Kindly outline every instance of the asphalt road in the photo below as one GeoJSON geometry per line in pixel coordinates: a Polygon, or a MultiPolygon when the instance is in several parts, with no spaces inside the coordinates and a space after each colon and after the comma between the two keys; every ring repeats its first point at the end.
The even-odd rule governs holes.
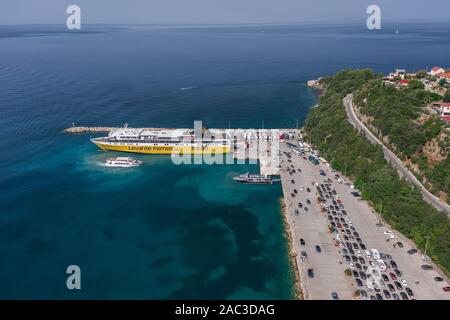
{"type": "Polygon", "coordinates": [[[377,138],[357,117],[353,109],[353,102],[352,104],[353,95],[349,94],[342,100],[350,123],[372,143],[381,145],[385,157],[397,171],[400,175],[420,189],[424,199],[438,210],[445,212],[450,216],[450,206],[447,204],[441,201],[423,186],[409,169],[405,167],[400,159],[377,138]]]}

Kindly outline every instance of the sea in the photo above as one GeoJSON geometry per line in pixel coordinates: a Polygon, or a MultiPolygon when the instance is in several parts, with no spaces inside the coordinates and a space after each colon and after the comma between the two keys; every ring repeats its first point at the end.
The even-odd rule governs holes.
{"type": "Polygon", "coordinates": [[[281,25],[84,25],[80,31],[68,31],[64,25],[0,25],[0,299],[294,299],[294,283],[280,205],[282,190],[279,184],[260,186],[236,184],[231,177],[246,172],[258,173],[259,168],[256,164],[198,165],[175,165],[169,157],[160,155],[137,155],[144,165],[129,169],[106,168],[103,164],[106,158],[120,154],[100,151],[89,140],[99,134],[66,134],[62,130],[73,125],[90,126],[166,127],[192,127],[196,119],[213,128],[293,128],[303,124],[309,109],[318,102],[317,92],[306,87],[306,81],[347,68],[369,68],[386,73],[402,67],[410,71],[440,66],[450,67],[450,22],[407,22],[384,24],[381,30],[367,30],[365,21],[336,23],[281,25]],[[67,268],[74,265],[80,268],[80,289],[69,290],[67,268]]]}

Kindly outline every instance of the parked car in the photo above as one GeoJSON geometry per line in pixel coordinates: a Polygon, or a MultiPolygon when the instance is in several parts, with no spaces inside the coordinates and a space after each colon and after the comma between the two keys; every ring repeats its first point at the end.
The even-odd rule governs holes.
{"type": "Polygon", "coordinates": [[[433,270],[433,266],[429,265],[423,265],[420,267],[424,270],[433,270]]]}
{"type": "Polygon", "coordinates": [[[316,252],[320,253],[321,251],[321,247],[318,245],[315,246],[316,252]]]}
{"type": "Polygon", "coordinates": [[[405,288],[405,290],[410,297],[414,297],[414,295],[413,291],[409,288],[407,288],[409,287],[405,288]]]}
{"type": "Polygon", "coordinates": [[[406,252],[411,255],[418,252],[419,251],[415,249],[411,249],[406,252]]]}
{"type": "Polygon", "coordinates": [[[339,300],[338,294],[336,292],[332,292],[332,294],[331,295],[333,300],[339,300]]]}
{"type": "Polygon", "coordinates": [[[305,245],[305,241],[302,237],[300,240],[300,244],[303,245],[305,245]]]}

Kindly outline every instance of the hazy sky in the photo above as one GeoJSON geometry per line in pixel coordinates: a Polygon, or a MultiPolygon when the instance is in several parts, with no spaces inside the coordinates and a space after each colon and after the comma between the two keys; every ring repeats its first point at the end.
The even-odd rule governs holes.
{"type": "Polygon", "coordinates": [[[82,23],[141,23],[145,24],[172,23],[187,23],[191,24],[214,23],[284,23],[319,22],[351,20],[366,20],[366,8],[371,4],[378,4],[382,10],[382,18],[388,20],[422,19],[426,20],[437,19],[450,21],[450,0],[67,0],[0,0],[0,24],[55,23],[65,23],[67,15],[65,12],[68,5],[73,4],[80,5],[82,12],[82,23]]]}

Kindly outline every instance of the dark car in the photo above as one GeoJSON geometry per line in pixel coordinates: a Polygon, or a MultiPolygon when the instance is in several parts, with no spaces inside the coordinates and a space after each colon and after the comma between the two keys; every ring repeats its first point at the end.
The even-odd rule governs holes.
{"type": "Polygon", "coordinates": [[[298,193],[297,189],[295,189],[293,190],[296,195],[298,193]]]}
{"type": "Polygon", "coordinates": [[[399,283],[401,282],[395,281],[394,283],[398,290],[402,290],[403,288],[401,284],[399,283]]]}
{"type": "Polygon", "coordinates": [[[419,251],[415,249],[411,249],[406,252],[411,255],[418,252],[419,251]]]}
{"type": "Polygon", "coordinates": [[[402,275],[403,274],[399,271],[401,270],[395,269],[394,270],[394,271],[397,276],[397,277],[401,277],[402,275]]]}
{"type": "Polygon", "coordinates": [[[301,251],[301,256],[305,258],[307,258],[307,254],[306,251],[301,251]]]}
{"type": "Polygon", "coordinates": [[[360,244],[360,248],[363,250],[366,250],[366,246],[364,244],[360,244]]]}
{"type": "Polygon", "coordinates": [[[383,298],[378,292],[376,295],[376,299],[379,300],[383,300],[383,298]]]}
{"type": "Polygon", "coordinates": [[[357,278],[359,278],[359,274],[356,270],[352,270],[354,271],[352,272],[354,277],[357,278]]]}
{"type": "Polygon", "coordinates": [[[403,246],[402,242],[397,242],[398,247],[403,248],[403,246]]]}
{"type": "Polygon", "coordinates": [[[300,244],[303,245],[305,245],[305,241],[302,237],[300,240],[300,244]]]}
{"type": "Polygon", "coordinates": [[[370,300],[377,300],[377,298],[375,296],[371,295],[370,298],[370,300]]]}
{"type": "Polygon", "coordinates": [[[400,294],[400,295],[403,301],[404,300],[409,300],[409,299],[405,292],[401,291],[400,294]]]}
{"type": "Polygon", "coordinates": [[[306,201],[307,204],[311,204],[311,202],[308,198],[306,201]]]}
{"type": "Polygon", "coordinates": [[[395,261],[391,261],[390,263],[392,267],[393,268],[397,268],[397,263],[396,265],[395,261]]]}
{"type": "Polygon", "coordinates": [[[433,266],[429,265],[423,265],[420,267],[424,270],[433,270],[433,266]]]}
{"type": "Polygon", "coordinates": [[[311,192],[310,188],[305,189],[308,191],[306,192],[311,192]]]}
{"type": "Polygon", "coordinates": [[[392,296],[394,300],[400,300],[400,297],[397,295],[399,294],[393,293],[392,296]]]}
{"type": "Polygon", "coordinates": [[[362,281],[358,278],[354,280],[356,280],[356,283],[358,287],[362,287],[363,285],[362,281]]]}
{"type": "Polygon", "coordinates": [[[362,270],[362,266],[358,263],[355,263],[355,268],[356,266],[357,270],[362,270]]]}
{"type": "Polygon", "coordinates": [[[363,257],[359,257],[359,260],[361,264],[365,264],[365,261],[363,257]]]}
{"type": "Polygon", "coordinates": [[[368,296],[367,292],[365,290],[361,290],[360,293],[363,298],[367,298],[368,296]]]}
{"type": "Polygon", "coordinates": [[[386,282],[389,282],[389,277],[388,279],[387,275],[383,274],[381,275],[382,279],[386,282]]]}
{"type": "Polygon", "coordinates": [[[441,277],[436,277],[433,279],[437,282],[442,282],[444,279],[441,277]]]}
{"type": "Polygon", "coordinates": [[[364,273],[366,272],[360,271],[359,273],[360,277],[362,280],[366,280],[367,278],[366,274],[364,273]]]}
{"type": "Polygon", "coordinates": [[[331,295],[333,300],[339,300],[338,294],[336,292],[332,292],[332,294],[331,295]]]}
{"type": "Polygon", "coordinates": [[[319,245],[316,245],[315,248],[316,252],[320,253],[321,251],[321,249],[319,245]]]}
{"type": "Polygon", "coordinates": [[[308,268],[308,276],[309,278],[313,278],[314,276],[314,269],[310,268],[309,270],[308,268]]]}
{"type": "Polygon", "coordinates": [[[414,297],[414,293],[413,292],[410,288],[406,287],[405,290],[410,297],[414,297]]]}
{"type": "Polygon", "coordinates": [[[388,284],[388,288],[391,292],[395,292],[395,289],[393,285],[392,284],[388,284]]]}
{"type": "Polygon", "coordinates": [[[299,201],[298,205],[301,209],[303,206],[304,205],[300,202],[299,201]]]}
{"type": "Polygon", "coordinates": [[[385,296],[385,297],[389,299],[391,296],[390,292],[387,290],[383,290],[383,292],[385,296]]]}
{"type": "Polygon", "coordinates": [[[344,255],[344,259],[348,262],[350,262],[351,261],[350,256],[346,255],[344,255]]]}

